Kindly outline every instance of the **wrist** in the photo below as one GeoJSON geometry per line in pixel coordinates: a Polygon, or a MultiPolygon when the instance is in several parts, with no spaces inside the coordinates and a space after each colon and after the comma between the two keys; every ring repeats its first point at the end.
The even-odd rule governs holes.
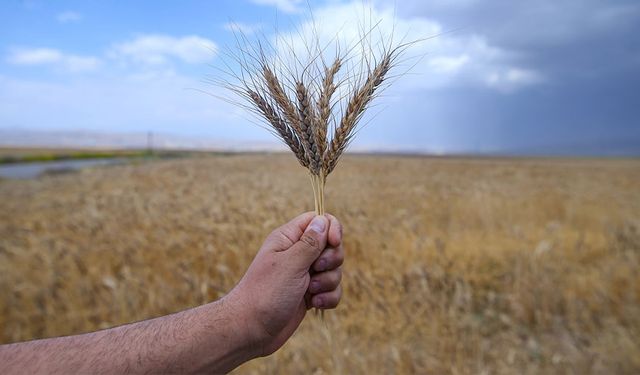
{"type": "Polygon", "coordinates": [[[240,301],[231,293],[216,301],[193,309],[198,310],[197,315],[202,317],[200,328],[196,329],[202,338],[194,341],[195,346],[190,346],[196,351],[202,354],[197,356],[203,360],[197,367],[197,372],[227,373],[243,363],[260,356],[260,347],[257,340],[251,336],[251,332],[247,314],[243,311],[240,301]]]}
{"type": "Polygon", "coordinates": [[[236,287],[231,292],[215,303],[220,303],[223,316],[228,324],[229,336],[235,340],[234,344],[238,350],[244,352],[251,359],[259,357],[263,355],[263,344],[264,338],[261,334],[262,330],[251,306],[250,299],[246,297],[244,293],[236,287]]]}

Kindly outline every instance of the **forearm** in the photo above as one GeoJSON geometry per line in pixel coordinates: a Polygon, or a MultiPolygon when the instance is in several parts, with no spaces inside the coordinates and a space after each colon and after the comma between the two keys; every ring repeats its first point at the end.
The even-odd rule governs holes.
{"type": "Polygon", "coordinates": [[[225,299],[171,315],[93,333],[0,346],[0,374],[25,373],[58,373],[62,374],[79,373],[105,374],[110,373],[219,373],[229,371],[240,364],[257,356],[258,350],[247,336],[242,317],[238,315],[231,302],[225,299]]]}

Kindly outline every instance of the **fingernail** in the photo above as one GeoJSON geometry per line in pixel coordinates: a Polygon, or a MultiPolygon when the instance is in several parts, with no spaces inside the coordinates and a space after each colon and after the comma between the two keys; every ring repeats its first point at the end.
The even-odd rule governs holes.
{"type": "Polygon", "coordinates": [[[324,259],[320,259],[318,262],[318,266],[317,270],[319,271],[323,271],[325,270],[327,265],[327,261],[324,259]]]}
{"type": "Polygon", "coordinates": [[[326,219],[322,216],[316,216],[312,221],[308,227],[318,233],[322,233],[325,231],[326,225],[326,219]]]}

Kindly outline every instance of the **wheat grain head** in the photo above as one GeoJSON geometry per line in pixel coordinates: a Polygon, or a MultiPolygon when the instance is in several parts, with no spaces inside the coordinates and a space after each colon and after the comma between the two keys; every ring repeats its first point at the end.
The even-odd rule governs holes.
{"type": "Polygon", "coordinates": [[[359,123],[371,102],[386,85],[388,74],[395,64],[398,56],[411,43],[394,46],[393,40],[380,44],[374,44],[368,39],[377,26],[373,26],[371,30],[363,31],[356,44],[345,50],[336,45],[334,57],[325,60],[327,48],[320,44],[318,36],[303,41],[308,55],[306,59],[298,55],[293,44],[285,43],[290,59],[281,56],[282,51],[265,39],[252,44],[246,42],[246,37],[239,38],[238,53],[230,54],[242,71],[230,75],[235,83],[225,82],[225,86],[241,96],[243,107],[258,115],[267,123],[272,132],[288,146],[303,167],[308,168],[311,175],[317,212],[321,213],[324,209],[324,187],[327,176],[333,172],[340,158],[355,135],[359,123]]]}

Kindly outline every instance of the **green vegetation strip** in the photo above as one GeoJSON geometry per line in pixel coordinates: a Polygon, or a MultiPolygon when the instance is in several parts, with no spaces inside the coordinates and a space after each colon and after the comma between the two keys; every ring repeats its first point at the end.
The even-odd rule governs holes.
{"type": "Polygon", "coordinates": [[[22,155],[4,155],[0,156],[0,164],[28,163],[33,162],[44,162],[64,160],[104,159],[107,158],[153,158],[179,157],[186,156],[190,153],[184,152],[172,151],[152,152],[145,150],[133,150],[129,151],[87,151],[51,153],[38,153],[22,155]]]}

